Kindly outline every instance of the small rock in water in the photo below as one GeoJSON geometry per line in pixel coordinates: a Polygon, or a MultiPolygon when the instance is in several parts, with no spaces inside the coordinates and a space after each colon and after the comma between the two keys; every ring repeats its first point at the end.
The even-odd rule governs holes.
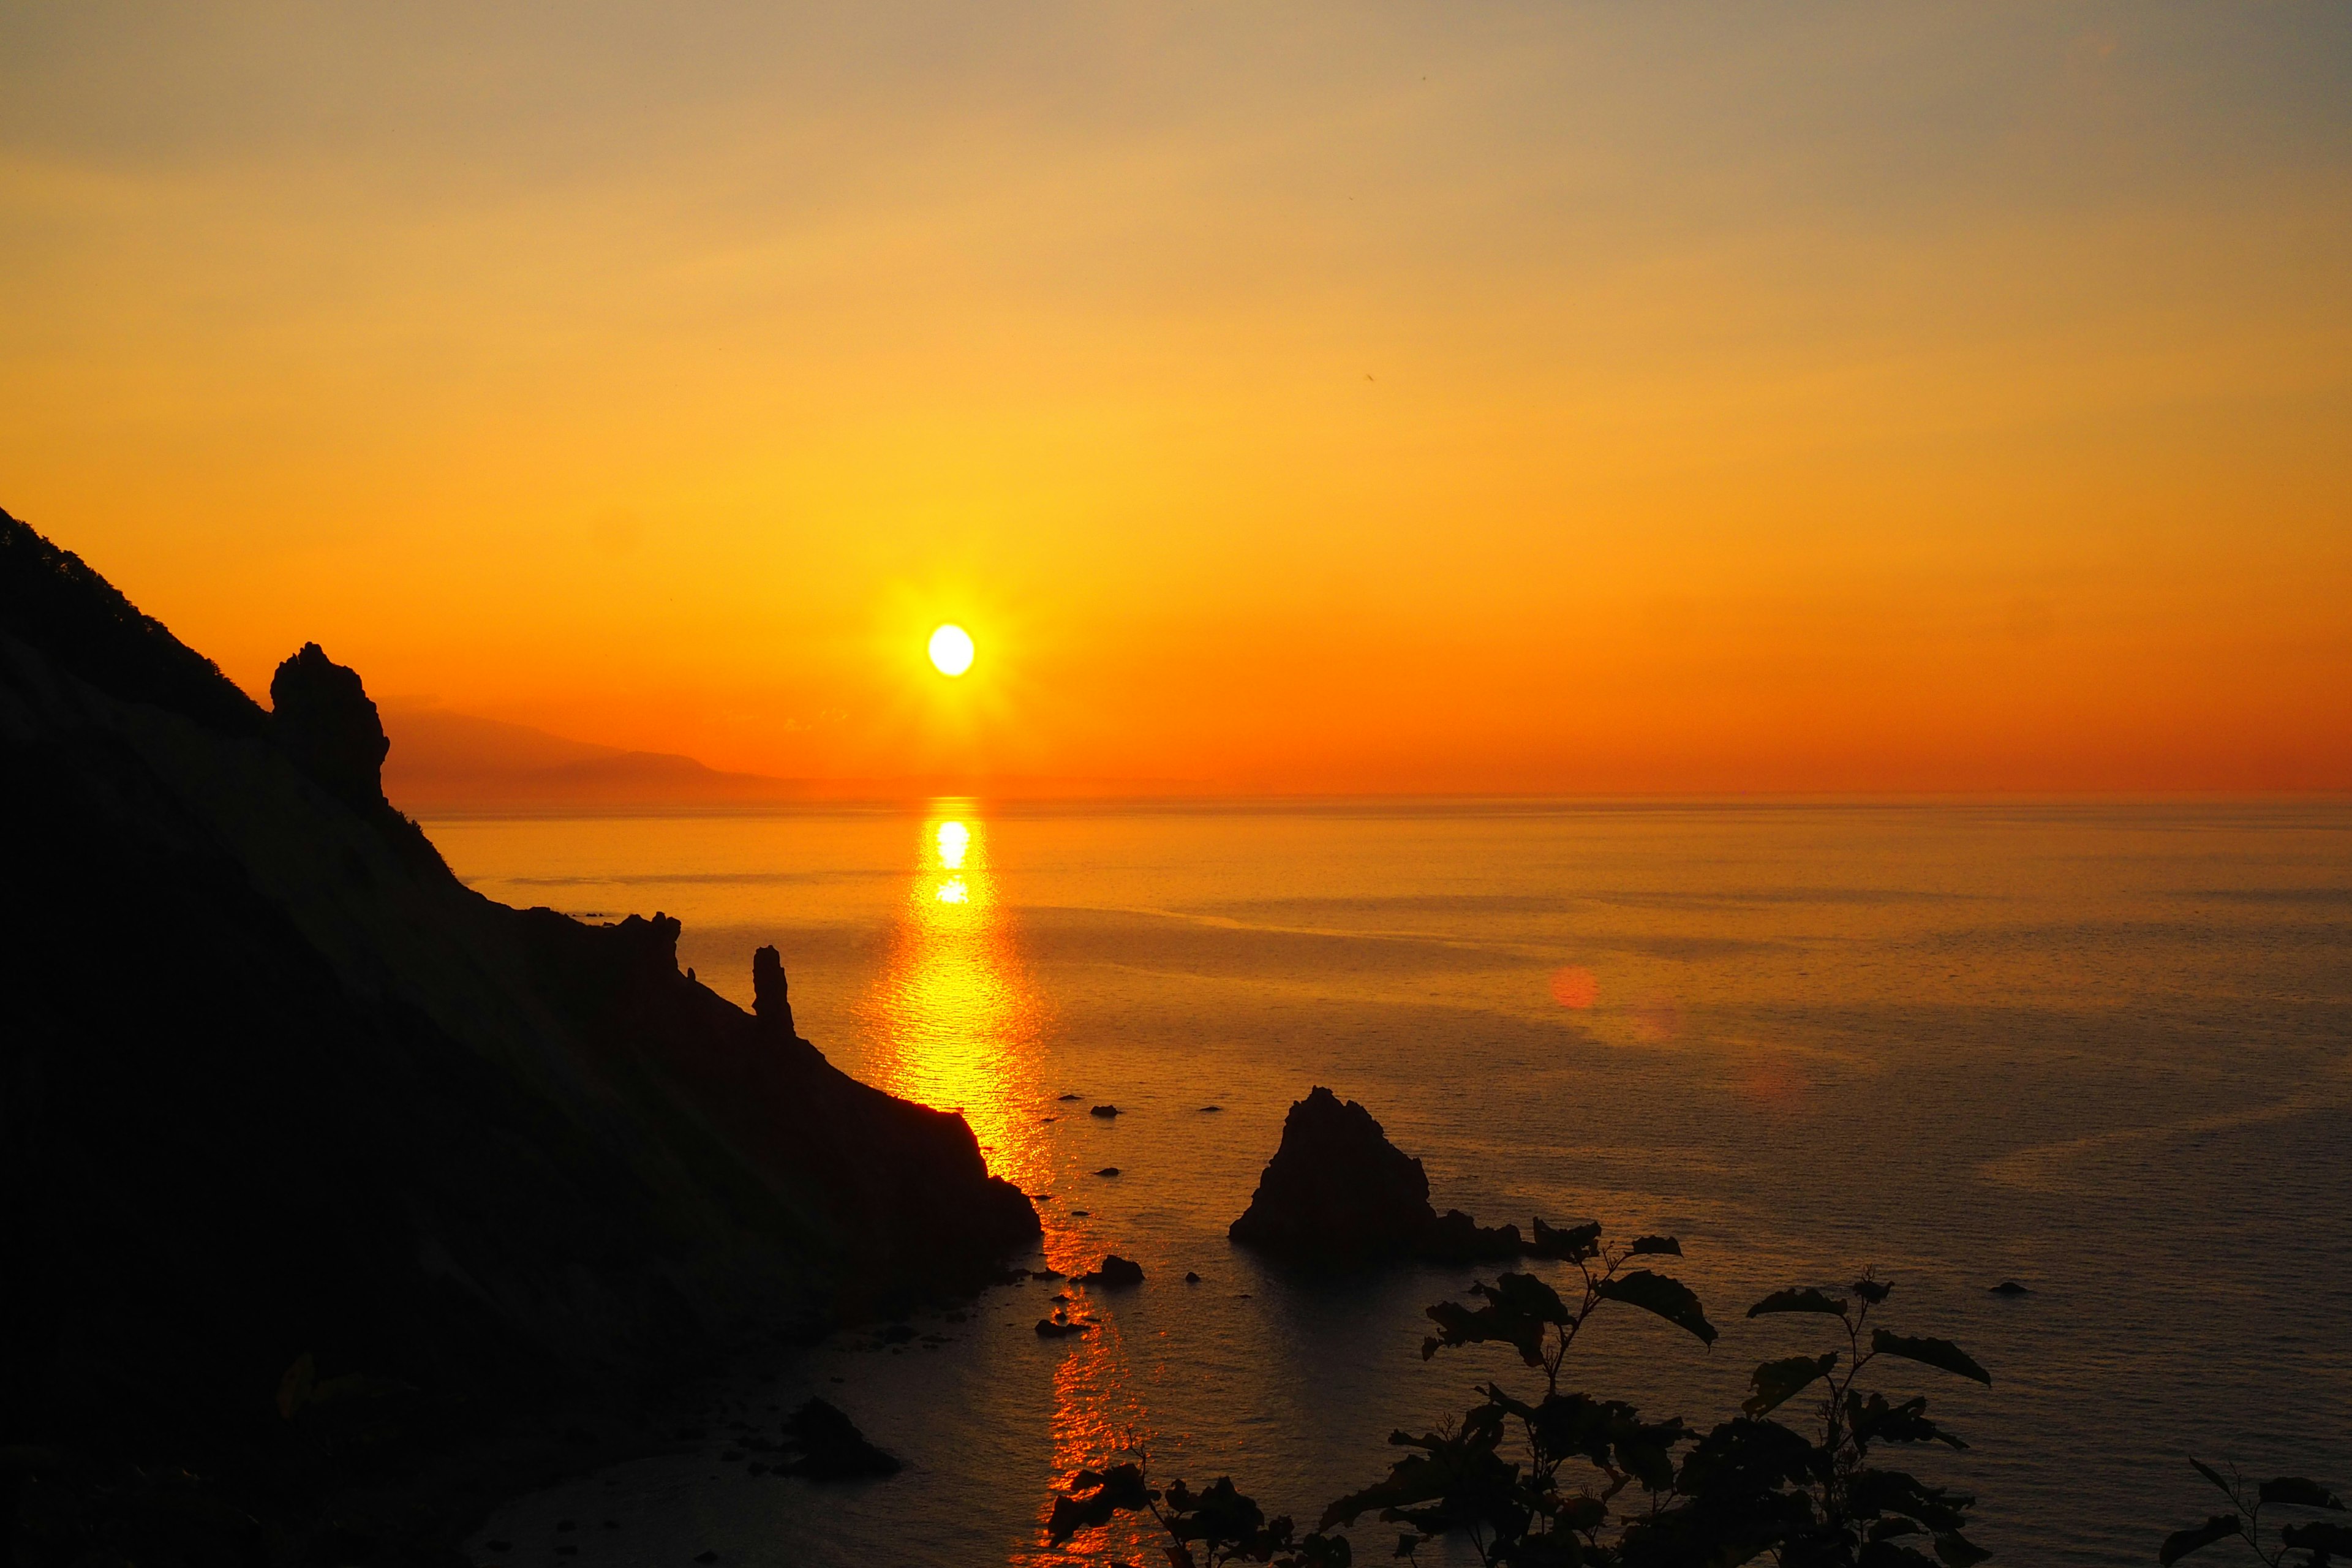
{"type": "Polygon", "coordinates": [[[1089,1114],[1095,1117],[1108,1119],[1115,1118],[1121,1113],[1118,1107],[1111,1104],[1093,1105],[1089,1110],[1089,1114]]]}
{"type": "Polygon", "coordinates": [[[1099,1284],[1108,1287],[1129,1287],[1143,1283],[1144,1274],[1139,1264],[1115,1254],[1107,1255],[1098,1269],[1080,1277],[1082,1283],[1099,1284]]]}
{"type": "Polygon", "coordinates": [[[1071,1217],[1090,1217],[1090,1210],[1081,1208],[1069,1211],[1071,1217]]]}
{"type": "Polygon", "coordinates": [[[1058,1100],[1063,1102],[1076,1102],[1081,1100],[1084,1097],[1077,1093],[1065,1093],[1059,1096],[1058,1100]]]}
{"type": "Polygon", "coordinates": [[[1222,1111],[1222,1105],[1210,1104],[1201,1108],[1202,1113],[1217,1113],[1222,1111]]]}
{"type": "Polygon", "coordinates": [[[1084,1321],[1068,1321],[1049,1318],[1038,1320],[1034,1331],[1042,1338],[1062,1338],[1086,1331],[1092,1325],[1084,1321]]]}
{"type": "Polygon", "coordinates": [[[1106,1177],[1118,1177],[1120,1173],[1120,1169],[1116,1166],[1105,1166],[1095,1173],[1097,1176],[1106,1177]]]}
{"type": "Polygon", "coordinates": [[[901,1461],[867,1440],[845,1413],[821,1397],[811,1397],[784,1425],[786,1447],[798,1451],[798,1457],[788,1464],[777,1466],[778,1472],[803,1475],[821,1481],[898,1474],[901,1461]]]}
{"type": "Polygon", "coordinates": [[[1197,1284],[1202,1281],[1202,1278],[1197,1272],[1188,1270],[1184,1276],[1184,1281],[1188,1284],[1197,1284]]]}
{"type": "Polygon", "coordinates": [[[1991,1293],[2011,1297],[2031,1293],[2029,1288],[2011,1278],[1990,1289],[1991,1293]]]}

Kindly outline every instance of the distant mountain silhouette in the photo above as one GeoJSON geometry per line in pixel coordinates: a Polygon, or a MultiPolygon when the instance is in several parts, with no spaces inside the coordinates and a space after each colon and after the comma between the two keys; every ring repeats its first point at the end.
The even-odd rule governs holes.
{"type": "Polygon", "coordinates": [[[1028,1200],[987,1173],[969,1126],[851,1080],[793,1032],[781,964],[762,953],[757,1016],[678,973],[678,922],[657,914],[603,927],[494,903],[465,889],[377,782],[388,741],[358,677],[311,644],[279,668],[267,711],[73,556],[0,511],[0,1443],[130,1441],[150,1460],[201,1449],[267,1452],[312,1388],[343,1377],[474,1402],[646,1368],[751,1328],[824,1322],[940,1279],[970,1279],[1039,1231],[1028,1200]]]}
{"type": "Polygon", "coordinates": [[[837,790],[797,780],[719,771],[686,755],[625,749],[567,739],[528,726],[427,707],[394,707],[384,717],[394,747],[383,773],[383,792],[404,811],[425,815],[474,811],[547,811],[782,805],[813,798],[837,790]]]}

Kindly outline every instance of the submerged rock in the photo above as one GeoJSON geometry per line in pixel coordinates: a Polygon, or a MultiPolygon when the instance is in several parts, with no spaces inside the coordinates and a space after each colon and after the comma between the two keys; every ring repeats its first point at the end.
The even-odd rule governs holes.
{"type": "Polygon", "coordinates": [[[1087,1331],[1093,1325],[1086,1320],[1068,1320],[1058,1316],[1038,1320],[1034,1331],[1042,1338],[1054,1339],[1062,1338],[1087,1331]]]}
{"type": "Polygon", "coordinates": [[[1479,1226],[1470,1215],[1454,1208],[1436,1219],[1427,1231],[1419,1250],[1419,1256],[1433,1261],[1464,1263],[1517,1258],[1528,1250],[1516,1224],[1494,1227],[1479,1226]]]}
{"type": "Polygon", "coordinates": [[[1112,1104],[1102,1104],[1090,1107],[1089,1114],[1095,1117],[1108,1119],[1117,1118],[1121,1113],[1118,1108],[1112,1104]]]}
{"type": "Polygon", "coordinates": [[[774,1468],[780,1473],[799,1475],[821,1481],[895,1475],[902,1467],[898,1459],[866,1438],[842,1410],[821,1397],[811,1396],[784,1424],[785,1446],[798,1456],[774,1468]]]}
{"type": "Polygon", "coordinates": [[[2030,1288],[2011,1278],[1990,1289],[1990,1293],[2009,1297],[2014,1297],[2031,1293],[2030,1288]]]}

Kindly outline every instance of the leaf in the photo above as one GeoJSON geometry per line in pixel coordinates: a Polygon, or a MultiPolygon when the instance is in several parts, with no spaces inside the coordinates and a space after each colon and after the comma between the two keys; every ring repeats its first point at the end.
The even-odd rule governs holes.
{"type": "Polygon", "coordinates": [[[306,1351],[299,1355],[282,1376],[277,1395],[277,1406],[282,1417],[290,1420],[310,1399],[316,1383],[314,1356],[306,1351]]]}
{"type": "Polygon", "coordinates": [[[1990,1386],[1990,1374],[1952,1342],[1937,1338],[1901,1336],[1882,1329],[1873,1331],[1872,1350],[1874,1354],[1892,1354],[1955,1373],[1990,1386]]]}
{"type": "Polygon", "coordinates": [[[2218,1542],[2239,1534],[2240,1520],[2235,1513],[2211,1516],[2202,1526],[2176,1532],[2167,1538],[2159,1551],[2158,1561],[2161,1568],[2167,1568],[2180,1559],[2218,1542]]]}
{"type": "Polygon", "coordinates": [[[1547,1327],[1567,1323],[1570,1312],[1549,1285],[1531,1275],[1504,1272],[1494,1285],[1475,1284],[1471,1289],[1490,1303],[1474,1310],[1455,1302],[1442,1302],[1426,1309],[1426,1314],[1440,1329],[1438,1339],[1423,1342],[1423,1359],[1428,1359],[1439,1346],[1454,1347],[1469,1343],[1499,1341],[1515,1346],[1527,1366],[1540,1365],[1542,1342],[1547,1327]]]}
{"type": "Polygon", "coordinates": [[[1631,1246],[1627,1256],[1662,1255],[1683,1256],[1677,1238],[1670,1236],[1651,1235],[1639,1237],[1631,1246]]]}
{"type": "Polygon", "coordinates": [[[1850,1289],[1867,1304],[1875,1305],[1884,1302],[1891,1293],[1893,1287],[1892,1282],[1880,1282],[1865,1278],[1853,1283],[1850,1289]]]}
{"type": "Polygon", "coordinates": [[[1074,1477],[1067,1493],[1055,1494],[1047,1526],[1048,1538],[1056,1545],[1066,1542],[1076,1531],[1107,1525],[1118,1511],[1142,1511],[1160,1494],[1148,1488],[1139,1465],[1122,1463],[1103,1473],[1086,1468],[1074,1477]]]}
{"type": "Polygon", "coordinates": [[[2305,1478],[2276,1478],[2261,1483],[2258,1493],[2259,1500],[2263,1504],[2279,1503],[2340,1510],[2346,1507],[2342,1500],[2317,1483],[2305,1478]]]}
{"type": "Polygon", "coordinates": [[[1827,1375],[1838,1362],[1838,1353],[1831,1351],[1817,1357],[1798,1355],[1761,1363],[1750,1377],[1755,1394],[1742,1402],[1741,1409],[1751,1418],[1760,1418],[1816,1381],[1827,1375]]]}
{"type": "Polygon", "coordinates": [[[1990,1559],[1993,1553],[1969,1542],[1955,1531],[1936,1536],[1933,1543],[1937,1557],[1949,1568],[1970,1568],[1990,1559]]]}
{"type": "Polygon", "coordinates": [[[2306,1549],[2315,1552],[2336,1555],[2352,1555],[2352,1528],[2326,1521],[2284,1526],[2280,1532],[2282,1543],[2290,1548],[2306,1549]]]}
{"type": "Polygon", "coordinates": [[[1872,1392],[1866,1401],[1850,1390],[1847,1394],[1847,1423],[1854,1442],[1863,1447],[1874,1442],[1940,1442],[1958,1452],[1969,1446],[1958,1436],[1943,1430],[1924,1415],[1927,1399],[1918,1395],[1899,1405],[1890,1405],[1881,1393],[1872,1392]]]}
{"type": "Polygon", "coordinates": [[[1799,1289],[1792,1288],[1778,1290],[1749,1308],[1746,1315],[1750,1319],[1768,1314],[1795,1312],[1815,1312],[1843,1316],[1849,1310],[1849,1304],[1812,1288],[1799,1289]]]}
{"type": "Polygon", "coordinates": [[[2189,1461],[2195,1469],[2225,1495],[2236,1500],[2236,1489],[2215,1470],[2191,1457],[2189,1461]]]}
{"type": "Polygon", "coordinates": [[[1596,1293],[1601,1297],[1643,1308],[1689,1331],[1710,1346],[1717,1337],[1717,1331],[1706,1319],[1697,1297],[1678,1280],[1643,1269],[1597,1283],[1596,1293]]]}
{"type": "Polygon", "coordinates": [[[1538,1258],[1579,1261],[1594,1257],[1598,1252],[1601,1225],[1596,1220],[1557,1231],[1537,1216],[1533,1221],[1534,1244],[1530,1250],[1538,1258]]]}
{"type": "Polygon", "coordinates": [[[1969,1495],[1926,1483],[1903,1471],[1865,1467],[1851,1472],[1846,1480],[1847,1500],[1853,1513],[1862,1517],[1898,1516],[1912,1519],[1935,1533],[1955,1532],[1966,1523],[1966,1511],[1974,1500],[1969,1495]]]}

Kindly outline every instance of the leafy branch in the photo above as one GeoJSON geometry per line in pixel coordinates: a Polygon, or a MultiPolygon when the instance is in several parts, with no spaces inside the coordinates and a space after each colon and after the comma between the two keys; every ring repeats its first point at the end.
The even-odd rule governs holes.
{"type": "Polygon", "coordinates": [[[2261,1515],[2266,1506],[2283,1506],[2316,1510],[2345,1511],[2346,1503],[2320,1484],[2302,1477],[2277,1477],[2250,1488],[2232,1464],[2227,1478],[2192,1457],[2190,1466],[2231,1501],[2233,1511],[2210,1516],[2203,1524],[2172,1533],[2161,1545],[2158,1560],[2165,1568],[2208,1547],[2233,1538],[2242,1540],[2259,1560],[2273,1568],[2288,1568],[2290,1552],[2302,1552],[2301,1568],[2324,1568],[2336,1557],[2352,1557],[2352,1527],[2324,1520],[2286,1524],[2277,1531],[2277,1544],[2266,1549],[2262,1542],[2261,1515]]]}

